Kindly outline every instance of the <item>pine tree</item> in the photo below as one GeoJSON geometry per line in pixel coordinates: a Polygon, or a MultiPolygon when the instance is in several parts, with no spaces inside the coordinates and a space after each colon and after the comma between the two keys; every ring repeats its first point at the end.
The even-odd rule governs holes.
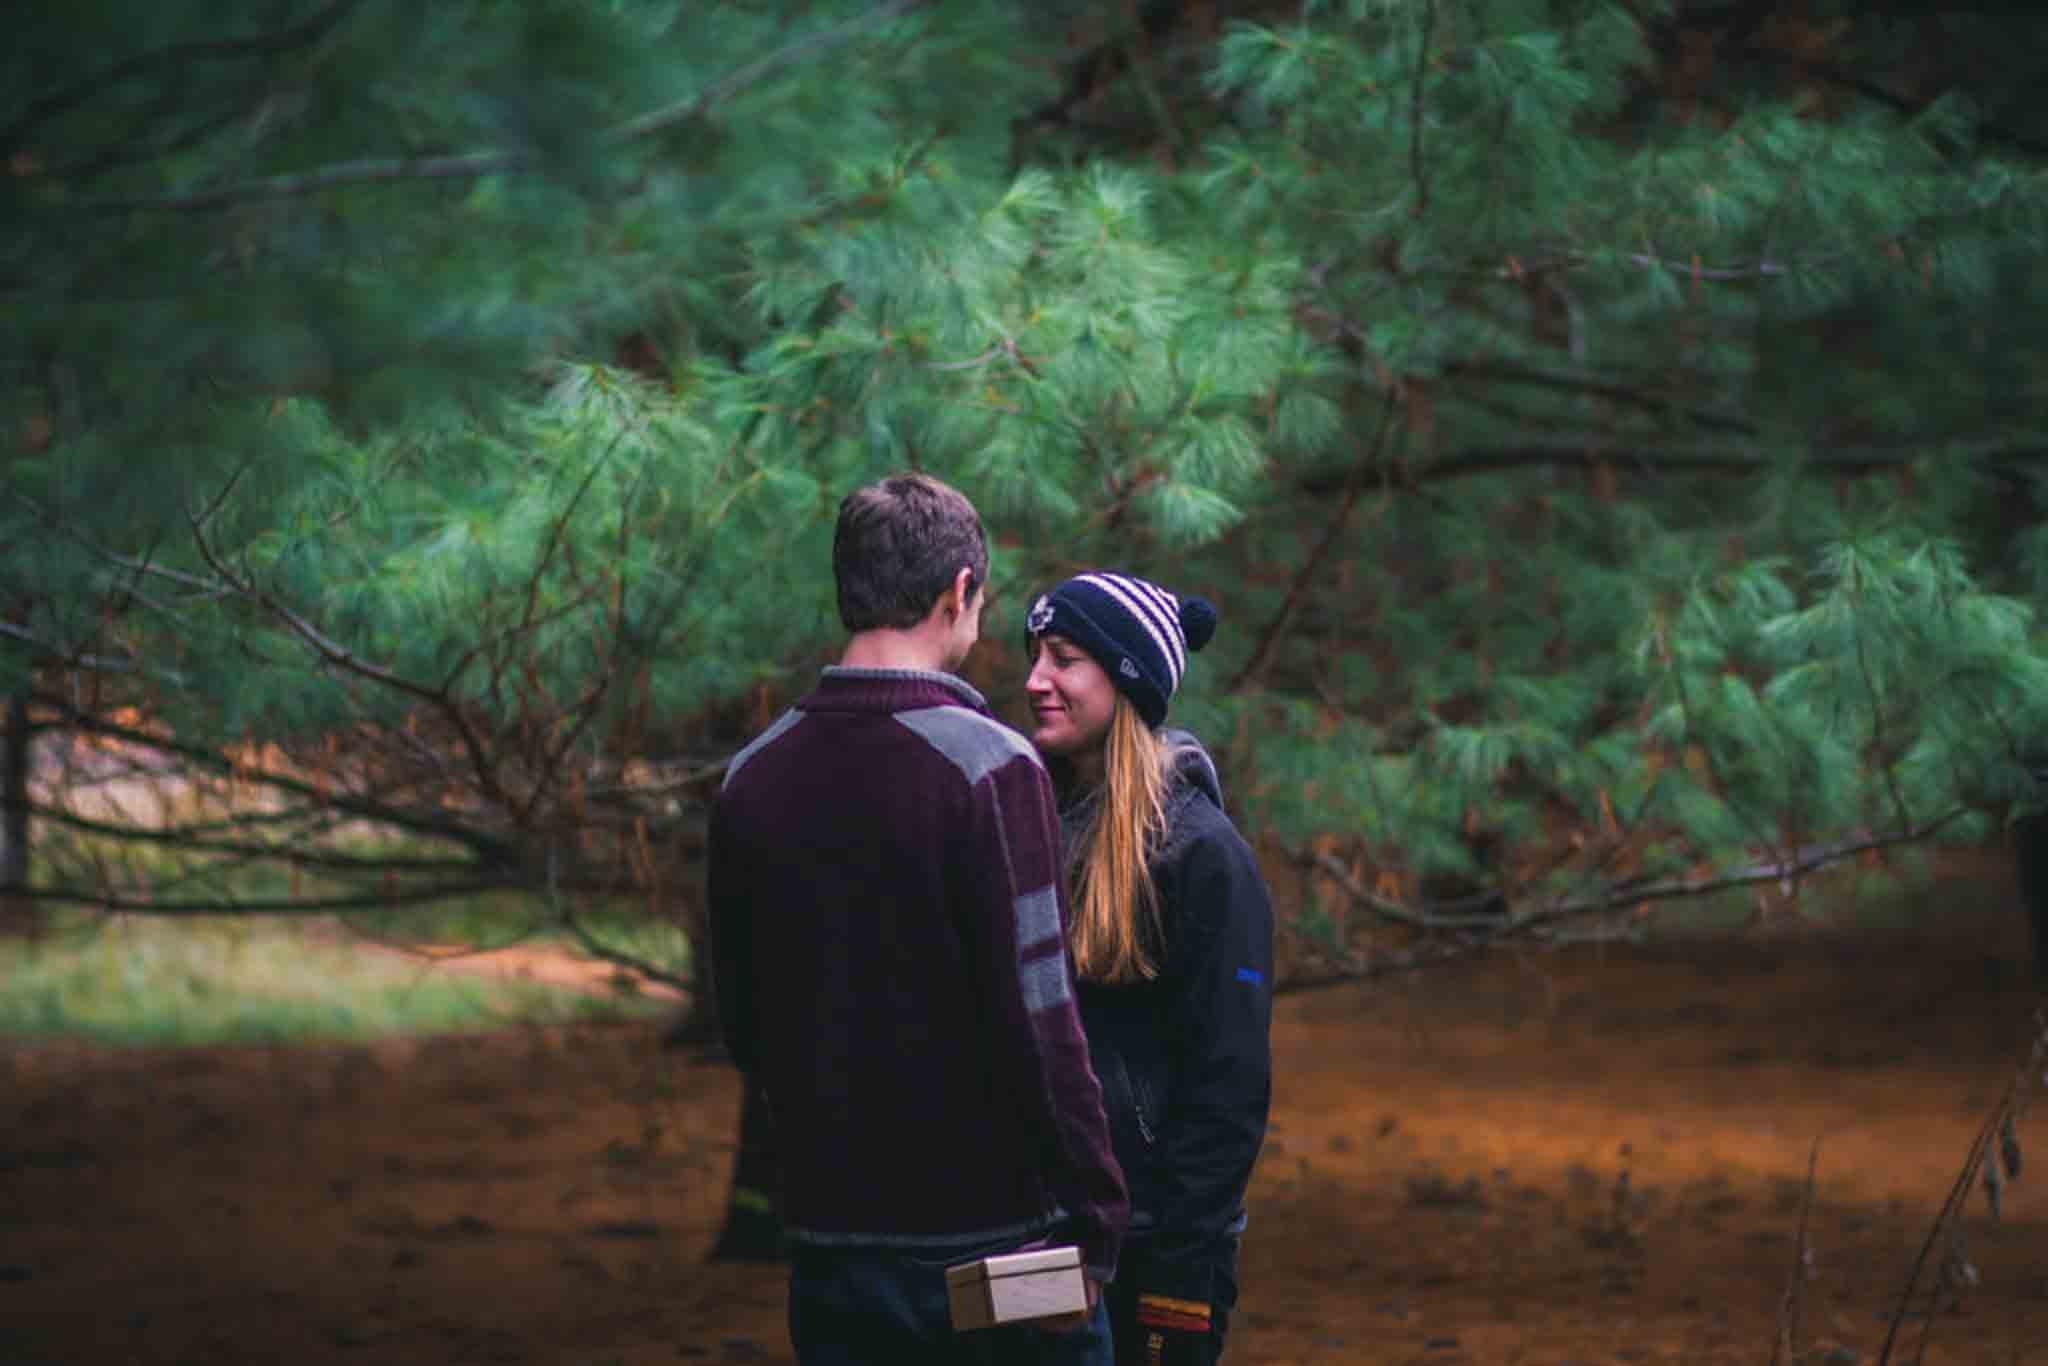
{"type": "Polygon", "coordinates": [[[2041,343],[2044,109],[2022,55],[2040,20],[1893,16],[1862,7],[1446,0],[1223,6],[938,5],[402,7],[336,0],[237,31],[197,6],[74,6],[24,22],[5,60],[7,470],[0,687],[33,700],[33,724],[151,745],[167,762],[244,781],[263,742],[291,758],[258,774],[289,813],[258,834],[43,812],[49,896],[135,898],[99,864],[110,842],[184,847],[187,903],[341,907],[507,885],[575,896],[688,894],[692,828],[722,755],[834,642],[825,550],[837,495],[882,470],[915,463],[968,488],[997,527],[1002,599],[1083,563],[1111,562],[1218,598],[1228,621],[1178,712],[1219,745],[1245,820],[1383,918],[1474,933],[1552,933],[1567,919],[1740,880],[1786,882],[1863,848],[1980,835],[2027,797],[2023,752],[2042,727],[2041,343]],[[361,819],[407,833],[403,854],[337,850],[333,831],[361,819]],[[249,894],[249,863],[295,868],[290,886],[249,894]]]}

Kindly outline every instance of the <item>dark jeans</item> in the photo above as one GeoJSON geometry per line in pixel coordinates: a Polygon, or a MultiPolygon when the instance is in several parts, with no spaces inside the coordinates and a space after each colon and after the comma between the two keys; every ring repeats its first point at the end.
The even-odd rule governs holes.
{"type": "MultiPolygon", "coordinates": [[[[1149,1366],[1145,1329],[1136,1323],[1136,1301],[1146,1287],[1147,1240],[1142,1233],[1129,1235],[1120,1256],[1116,1280],[1105,1288],[1104,1301],[1109,1310],[1111,1335],[1115,1346],[1115,1366],[1149,1366]]],[[[1238,1296],[1236,1268],[1240,1239],[1233,1235],[1218,1239],[1212,1262],[1211,1326],[1205,1353],[1197,1350],[1196,1357],[1201,1363],[1216,1363],[1222,1354],[1230,1316],[1238,1296]]]]}
{"type": "Polygon", "coordinates": [[[943,1270],[951,1264],[1010,1250],[1015,1244],[982,1245],[914,1253],[876,1247],[825,1247],[797,1244],[790,1247],[789,1325],[798,1360],[805,1366],[1055,1366],[1114,1366],[1107,1313],[1100,1304],[1084,1327],[1060,1333],[1021,1323],[955,1334],[951,1327],[943,1270]]]}

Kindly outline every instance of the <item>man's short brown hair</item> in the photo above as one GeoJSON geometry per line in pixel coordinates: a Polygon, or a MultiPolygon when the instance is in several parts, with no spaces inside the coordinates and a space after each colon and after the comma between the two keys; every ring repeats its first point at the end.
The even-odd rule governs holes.
{"type": "Polygon", "coordinates": [[[833,561],[839,615],[849,633],[881,628],[908,629],[923,621],[963,567],[970,571],[969,597],[986,583],[989,565],[988,539],[977,512],[965,496],[940,480],[918,473],[901,473],[857,489],[842,499],[835,531],[833,561]]]}

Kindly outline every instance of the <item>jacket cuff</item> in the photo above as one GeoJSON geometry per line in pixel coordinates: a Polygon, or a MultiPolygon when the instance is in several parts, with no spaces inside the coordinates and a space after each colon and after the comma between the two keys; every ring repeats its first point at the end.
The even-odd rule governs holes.
{"type": "Polygon", "coordinates": [[[1136,1321],[1141,1327],[1185,1334],[1208,1335],[1211,1327],[1211,1306],[1207,1301],[1187,1299],[1152,1293],[1140,1293],[1136,1303],[1136,1321]]]}
{"type": "Polygon", "coordinates": [[[1195,1305],[1205,1317],[1214,1299],[1216,1252],[1207,1240],[1181,1241],[1162,1237],[1142,1243],[1143,1256],[1134,1245],[1131,1278],[1142,1305],[1146,1300],[1195,1305]]]}
{"type": "Polygon", "coordinates": [[[1108,1229],[1098,1228],[1090,1230],[1075,1230],[1074,1241],[1080,1253],[1084,1275],[1099,1284],[1113,1281],[1116,1272],[1121,1241],[1117,1233],[1108,1229]]]}

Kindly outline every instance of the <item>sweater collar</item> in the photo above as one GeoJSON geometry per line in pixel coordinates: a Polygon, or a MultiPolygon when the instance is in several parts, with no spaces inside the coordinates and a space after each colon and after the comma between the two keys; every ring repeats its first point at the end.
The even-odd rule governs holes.
{"type": "Polygon", "coordinates": [[[986,714],[990,709],[982,693],[959,677],[936,670],[861,668],[834,665],[823,668],[818,687],[802,705],[809,707],[874,707],[888,709],[949,704],[966,705],[986,714]]]}

